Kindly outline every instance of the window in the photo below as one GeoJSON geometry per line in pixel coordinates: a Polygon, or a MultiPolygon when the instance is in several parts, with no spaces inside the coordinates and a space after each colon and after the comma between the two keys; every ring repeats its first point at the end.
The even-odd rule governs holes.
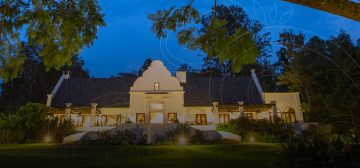
{"type": "Polygon", "coordinates": [[[145,123],[145,113],[137,113],[136,116],[136,123],[145,123]]]}
{"type": "Polygon", "coordinates": [[[160,83],[159,82],[155,82],[154,85],[154,89],[155,91],[159,91],[160,89],[160,83]]]}
{"type": "Polygon", "coordinates": [[[230,115],[228,114],[219,114],[219,123],[227,123],[230,119],[230,115]]]}
{"type": "Polygon", "coordinates": [[[295,114],[295,110],[293,108],[289,107],[288,108],[287,107],[283,113],[281,113],[281,117],[284,121],[289,123],[291,122],[295,122],[296,120],[295,114]]]}
{"type": "Polygon", "coordinates": [[[207,125],[207,123],[206,114],[196,114],[196,125],[207,125]]]}
{"type": "Polygon", "coordinates": [[[150,101],[149,106],[149,111],[163,111],[164,109],[164,102],[162,101],[150,101]]]}
{"type": "Polygon", "coordinates": [[[169,123],[174,123],[178,122],[177,115],[177,113],[168,113],[168,119],[169,123]]]}
{"type": "Polygon", "coordinates": [[[251,113],[244,113],[244,116],[250,119],[254,119],[253,116],[254,115],[250,112],[251,113]]]}

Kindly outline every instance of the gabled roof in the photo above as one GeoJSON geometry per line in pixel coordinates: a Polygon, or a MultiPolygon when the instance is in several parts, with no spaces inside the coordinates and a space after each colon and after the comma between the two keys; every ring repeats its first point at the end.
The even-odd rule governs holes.
{"type": "MultiPolygon", "coordinates": [[[[129,105],[130,96],[129,91],[136,79],[136,77],[119,77],[117,78],[72,78],[64,80],[61,86],[53,99],[51,106],[54,107],[64,107],[66,103],[72,103],[73,106],[90,106],[91,103],[97,103],[99,107],[128,107],[129,105]]],[[[213,102],[217,101],[220,104],[236,104],[240,101],[244,101],[247,104],[263,104],[261,96],[257,89],[255,84],[251,77],[194,77],[188,76],[187,79],[186,84],[183,84],[185,93],[184,98],[184,106],[211,106],[213,102]]]]}
{"type": "Polygon", "coordinates": [[[184,83],[185,97],[184,102],[185,106],[211,106],[213,102],[219,102],[219,104],[228,105],[237,105],[239,101],[243,101],[247,104],[263,104],[262,98],[252,78],[250,77],[188,77],[185,85],[184,83]]]}
{"type": "Polygon", "coordinates": [[[65,79],[56,94],[52,102],[52,107],[64,107],[66,103],[72,103],[73,106],[89,106],[93,103],[97,103],[100,107],[129,107],[129,91],[134,82],[138,78],[134,77],[118,77],[116,78],[75,78],[65,79]]]}

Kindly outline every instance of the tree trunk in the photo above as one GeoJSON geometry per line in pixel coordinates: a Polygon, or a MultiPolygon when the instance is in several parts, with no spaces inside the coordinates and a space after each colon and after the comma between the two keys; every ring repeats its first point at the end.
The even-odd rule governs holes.
{"type": "Polygon", "coordinates": [[[330,13],[340,16],[342,16],[356,21],[360,21],[360,3],[353,2],[349,0],[281,0],[288,2],[308,7],[316,9],[330,13]]]}

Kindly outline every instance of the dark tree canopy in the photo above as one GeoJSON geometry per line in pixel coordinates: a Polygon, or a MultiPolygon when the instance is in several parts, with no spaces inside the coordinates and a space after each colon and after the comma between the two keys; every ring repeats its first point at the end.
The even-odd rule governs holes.
{"type": "Polygon", "coordinates": [[[232,61],[231,67],[233,72],[239,72],[242,66],[248,64],[252,64],[256,62],[256,58],[260,55],[259,50],[256,44],[253,32],[243,27],[236,27],[229,32],[228,28],[230,24],[228,24],[229,21],[224,18],[216,18],[217,12],[210,13],[211,19],[206,19],[206,16],[201,16],[197,9],[192,7],[192,0],[187,5],[179,8],[173,7],[167,10],[160,10],[153,14],[151,14],[147,17],[153,22],[152,30],[158,38],[163,38],[167,36],[167,31],[172,31],[177,33],[178,44],[185,46],[189,49],[194,50],[198,49],[204,52],[208,57],[215,57],[222,61],[232,61]],[[201,24],[201,17],[205,18],[203,23],[206,22],[206,24],[201,24]],[[209,20],[211,21],[204,21],[209,20]]]}
{"type": "Polygon", "coordinates": [[[284,1],[300,5],[305,6],[323,11],[348,18],[356,21],[360,21],[360,6],[359,2],[354,2],[350,0],[300,0],[282,0],[284,1]]]}
{"type": "Polygon", "coordinates": [[[103,15],[101,12],[101,8],[96,0],[90,0],[86,1],[82,0],[33,0],[29,1],[25,0],[2,0],[0,3],[0,77],[6,80],[16,77],[22,72],[24,63],[27,57],[20,52],[24,47],[20,41],[23,40],[30,45],[39,46],[39,54],[47,71],[52,68],[59,69],[64,65],[71,65],[71,57],[75,55],[85,46],[90,46],[95,38],[99,26],[104,26],[103,15]],[[25,34],[21,33],[25,30],[25,34]]]}
{"type": "Polygon", "coordinates": [[[356,118],[359,118],[360,96],[360,47],[352,41],[350,35],[344,32],[340,32],[337,36],[333,36],[329,39],[325,40],[315,36],[305,42],[303,34],[295,34],[290,31],[286,31],[280,34],[280,40],[283,47],[278,54],[279,59],[278,66],[282,67],[282,71],[279,77],[279,84],[287,86],[290,91],[299,91],[301,94],[303,110],[307,112],[305,116],[307,121],[315,121],[328,122],[341,121],[343,122],[334,124],[339,126],[360,124],[356,118]]]}
{"type": "Polygon", "coordinates": [[[46,95],[50,93],[64,71],[70,71],[72,77],[78,77],[89,78],[89,72],[83,68],[84,62],[77,56],[73,56],[71,59],[73,63],[71,66],[63,66],[60,70],[52,69],[47,71],[42,59],[39,55],[39,47],[31,46],[23,44],[23,48],[21,52],[26,58],[23,66],[24,70],[22,74],[21,74],[15,78],[11,79],[7,82],[1,84],[0,105],[0,112],[15,112],[17,108],[29,102],[45,103],[46,99],[46,95]]]}

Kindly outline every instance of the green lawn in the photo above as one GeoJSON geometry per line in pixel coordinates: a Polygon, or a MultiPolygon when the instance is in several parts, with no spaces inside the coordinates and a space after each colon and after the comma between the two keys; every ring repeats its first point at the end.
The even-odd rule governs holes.
{"type": "Polygon", "coordinates": [[[277,144],[252,144],[230,145],[197,145],[175,146],[144,146],[132,147],[110,146],[101,147],[89,146],[66,146],[56,145],[37,144],[33,145],[0,145],[0,168],[11,167],[34,167],[38,168],[47,167],[57,167],[66,168],[71,167],[75,168],[86,167],[119,167],[123,168],[128,167],[140,167],[144,168],[151,167],[163,168],[186,167],[194,167],[198,168],[203,167],[215,167],[219,168],[226,167],[236,168],[241,167],[283,167],[284,165],[280,159],[279,152],[282,148],[277,144]]]}

